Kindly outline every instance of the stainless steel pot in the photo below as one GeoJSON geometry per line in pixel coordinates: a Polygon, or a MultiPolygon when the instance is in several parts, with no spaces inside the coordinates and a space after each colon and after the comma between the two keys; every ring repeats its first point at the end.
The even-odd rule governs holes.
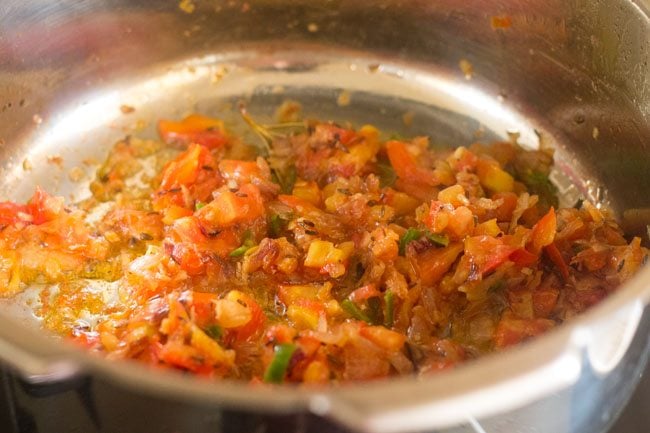
{"type": "MultiPolygon", "coordinates": [[[[36,184],[79,199],[84,186],[70,181],[67,172],[89,158],[102,158],[113,141],[128,133],[154,134],[151,120],[201,110],[228,117],[233,103],[245,98],[251,111],[268,116],[270,107],[286,98],[301,100],[306,112],[321,117],[370,121],[404,134],[430,134],[438,144],[468,144],[480,133],[486,140],[516,129],[523,144],[535,147],[542,140],[557,147],[555,177],[567,202],[581,195],[613,207],[631,232],[645,232],[650,213],[650,154],[647,147],[650,142],[650,8],[647,2],[626,0],[378,1],[181,1],[89,0],[85,1],[5,0],[0,6],[0,193],[2,199],[25,199],[36,184]],[[351,98],[351,104],[336,104],[341,91],[351,98]],[[123,103],[137,109],[131,115],[119,112],[123,103]],[[401,122],[404,113],[414,117],[413,127],[401,122]]],[[[650,321],[646,306],[650,300],[650,269],[644,269],[614,296],[570,323],[524,346],[421,380],[409,378],[329,389],[253,389],[243,384],[209,383],[176,374],[151,372],[138,365],[106,362],[39,333],[19,303],[3,303],[0,315],[0,357],[34,386],[73,383],[72,378],[87,377],[133,392],[155,395],[171,408],[190,403],[224,419],[259,419],[249,415],[311,413],[333,419],[352,430],[382,433],[436,429],[447,432],[603,432],[612,423],[632,391],[648,354],[650,321]]]]}

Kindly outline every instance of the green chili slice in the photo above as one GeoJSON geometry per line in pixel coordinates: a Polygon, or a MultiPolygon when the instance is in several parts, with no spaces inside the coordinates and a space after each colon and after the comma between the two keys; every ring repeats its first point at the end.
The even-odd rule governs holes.
{"type": "Polygon", "coordinates": [[[409,243],[420,238],[422,236],[422,232],[418,229],[414,228],[409,228],[405,234],[400,238],[399,243],[399,254],[403,256],[405,255],[406,247],[409,243]]]}
{"type": "Polygon", "coordinates": [[[274,383],[278,384],[283,382],[285,376],[291,359],[297,348],[294,344],[285,343],[280,345],[275,346],[274,350],[275,354],[271,362],[265,371],[263,379],[265,383],[274,383]]]}
{"type": "Polygon", "coordinates": [[[391,290],[387,290],[384,296],[385,306],[384,319],[384,323],[387,328],[392,328],[394,321],[394,294],[391,290]]]}
{"type": "Polygon", "coordinates": [[[204,330],[207,335],[211,338],[215,340],[219,340],[222,336],[223,334],[223,330],[219,325],[215,324],[209,326],[204,330]]]}
{"type": "Polygon", "coordinates": [[[372,322],[371,320],[355,303],[348,299],[341,301],[341,307],[350,315],[354,318],[365,322],[371,324],[372,322]]]}
{"type": "Polygon", "coordinates": [[[427,231],[426,234],[427,239],[431,240],[431,241],[440,246],[445,247],[449,245],[449,237],[443,234],[437,234],[427,231]]]}
{"type": "Polygon", "coordinates": [[[244,239],[242,245],[231,252],[229,256],[234,258],[243,256],[248,250],[255,246],[253,236],[249,229],[244,234],[244,239]]]}
{"type": "Polygon", "coordinates": [[[381,323],[381,320],[380,320],[382,312],[381,311],[381,299],[378,297],[372,297],[367,300],[368,310],[368,315],[373,325],[377,325],[381,323]]]}
{"type": "Polygon", "coordinates": [[[421,230],[416,228],[410,227],[406,232],[399,240],[399,254],[404,256],[406,252],[406,248],[409,243],[415,240],[417,240],[424,236],[429,240],[435,244],[439,246],[446,247],[449,243],[449,239],[447,235],[441,234],[437,234],[433,233],[428,230],[421,230]]]}

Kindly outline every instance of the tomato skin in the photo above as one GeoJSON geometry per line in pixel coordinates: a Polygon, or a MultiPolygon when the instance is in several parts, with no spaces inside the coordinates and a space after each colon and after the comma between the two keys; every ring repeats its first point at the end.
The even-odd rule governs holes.
{"type": "Polygon", "coordinates": [[[428,187],[432,187],[439,184],[432,170],[425,169],[419,166],[416,159],[408,150],[405,143],[394,140],[386,142],[386,149],[390,163],[398,177],[405,182],[428,187]]]}
{"type": "Polygon", "coordinates": [[[31,215],[26,205],[21,205],[11,202],[2,202],[0,205],[0,226],[6,226],[14,224],[24,220],[19,217],[20,213],[27,215],[31,215]]]}
{"type": "Polygon", "coordinates": [[[173,246],[170,254],[173,260],[185,271],[191,276],[202,275],[205,271],[205,263],[199,251],[194,246],[182,243],[173,246]]]}
{"type": "Polygon", "coordinates": [[[297,333],[294,328],[284,324],[277,324],[275,325],[271,325],[267,330],[265,334],[264,340],[267,344],[271,343],[276,344],[292,343],[297,333]]]}
{"type": "Polygon", "coordinates": [[[430,249],[420,254],[418,258],[419,274],[421,281],[423,285],[432,285],[438,282],[449,270],[463,250],[463,243],[453,243],[444,248],[430,249]]]}
{"type": "Polygon", "coordinates": [[[192,347],[178,342],[173,341],[156,347],[155,354],[160,360],[174,367],[185,369],[197,374],[207,375],[214,369],[210,366],[205,364],[205,362],[201,361],[202,357],[198,351],[192,347]]]}
{"type": "Polygon", "coordinates": [[[63,210],[63,198],[59,197],[53,197],[48,194],[39,187],[37,187],[34,194],[27,205],[27,210],[32,216],[32,220],[33,224],[39,225],[53,220],[57,218],[63,210]]]}
{"type": "Polygon", "coordinates": [[[553,207],[551,207],[547,214],[542,217],[533,227],[531,235],[531,249],[533,253],[540,253],[543,248],[553,243],[555,238],[557,223],[555,211],[553,207]]]}
{"type": "Polygon", "coordinates": [[[551,243],[550,245],[546,246],[544,250],[548,256],[551,260],[557,267],[565,281],[568,279],[570,274],[570,269],[563,257],[562,254],[555,243],[551,243]]]}
{"type": "Polygon", "coordinates": [[[170,228],[169,234],[174,242],[181,243],[201,244],[207,242],[207,237],[203,232],[198,218],[191,216],[180,218],[174,222],[170,228]]]}
{"type": "Polygon", "coordinates": [[[260,178],[264,178],[261,169],[256,161],[226,160],[224,159],[219,162],[218,166],[221,174],[227,180],[233,180],[239,183],[250,183],[254,180],[260,178]]]}
{"type": "Polygon", "coordinates": [[[484,235],[482,236],[469,237],[465,239],[464,247],[465,253],[475,265],[479,274],[483,275],[495,269],[509,259],[510,255],[518,249],[514,246],[506,245],[501,238],[496,238],[484,235]]]}
{"type": "Polygon", "coordinates": [[[501,199],[502,203],[496,210],[496,217],[499,222],[510,222],[514,211],[516,207],[518,198],[516,194],[512,192],[500,192],[492,195],[492,200],[497,201],[501,199]]]}
{"type": "Polygon", "coordinates": [[[201,160],[207,158],[207,148],[196,144],[189,147],[184,153],[180,154],[177,158],[165,166],[163,173],[163,177],[159,188],[168,190],[181,185],[188,185],[194,183],[197,178],[201,160]]]}
{"type": "Polygon", "coordinates": [[[509,259],[517,265],[523,267],[528,267],[532,266],[538,262],[539,257],[523,248],[520,248],[515,250],[509,255],[509,259]]]}
{"type": "Polygon", "coordinates": [[[237,192],[226,190],[215,194],[215,198],[196,213],[202,224],[213,229],[218,229],[228,227],[240,223],[247,223],[261,217],[265,214],[264,202],[260,191],[258,187],[252,184],[245,184],[239,188],[237,192]]]}
{"type": "Polygon", "coordinates": [[[171,161],[163,168],[161,182],[153,197],[153,209],[159,211],[166,211],[175,206],[194,210],[196,201],[205,202],[209,200],[213,191],[219,187],[223,182],[217,168],[214,158],[206,147],[198,144],[192,144],[186,150],[171,161]]]}
{"type": "Polygon", "coordinates": [[[229,140],[224,128],[222,121],[197,114],[192,114],[179,121],[160,120],[158,124],[158,130],[161,137],[166,143],[173,144],[180,144],[184,145],[197,144],[207,147],[209,149],[214,149],[222,147],[227,144],[229,140]]]}
{"type": "Polygon", "coordinates": [[[215,307],[214,302],[218,298],[216,294],[210,293],[193,291],[191,298],[191,306],[190,310],[192,314],[192,319],[198,327],[203,328],[213,323],[215,319],[215,307]]]}
{"type": "Polygon", "coordinates": [[[165,242],[166,251],[178,265],[190,275],[194,276],[203,274],[206,270],[207,263],[211,261],[213,256],[225,257],[240,244],[238,237],[232,230],[224,230],[213,236],[207,236],[199,219],[194,216],[187,216],[174,221],[168,232],[165,242]]]}

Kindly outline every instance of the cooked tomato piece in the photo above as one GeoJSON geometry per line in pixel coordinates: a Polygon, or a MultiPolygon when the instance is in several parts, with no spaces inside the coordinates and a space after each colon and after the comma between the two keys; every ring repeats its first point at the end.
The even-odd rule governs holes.
{"type": "Polygon", "coordinates": [[[212,261],[214,257],[225,257],[238,246],[239,242],[238,236],[231,230],[225,230],[213,234],[206,232],[198,218],[193,216],[181,218],[175,221],[169,230],[166,242],[172,259],[191,275],[198,275],[203,273],[208,262],[212,261]]]}
{"type": "Polygon", "coordinates": [[[31,222],[31,215],[28,210],[27,206],[18,204],[11,202],[2,202],[0,205],[0,227],[9,225],[14,224],[20,221],[27,222],[31,222]]]}
{"type": "Polygon", "coordinates": [[[394,169],[398,177],[405,182],[426,187],[432,187],[440,184],[432,171],[419,166],[416,157],[411,154],[408,150],[405,143],[393,140],[386,143],[386,149],[391,165],[394,169]]]}
{"type": "Polygon", "coordinates": [[[202,224],[212,229],[220,229],[232,226],[239,223],[248,223],[264,216],[265,211],[263,198],[258,187],[252,184],[245,184],[235,192],[228,190],[222,190],[216,193],[214,199],[199,210],[196,214],[202,224]]]}
{"type": "Polygon", "coordinates": [[[53,220],[59,216],[63,210],[63,198],[59,197],[53,197],[38,187],[27,205],[27,209],[32,218],[32,223],[39,225],[53,220]]]}
{"type": "Polygon", "coordinates": [[[210,149],[222,147],[228,143],[228,138],[222,121],[204,116],[199,114],[191,114],[180,121],[160,120],[158,124],[159,134],[164,141],[171,144],[180,144],[184,145],[197,144],[202,145],[210,149]]]}
{"type": "Polygon", "coordinates": [[[509,259],[513,262],[519,266],[524,267],[529,267],[535,264],[539,259],[539,257],[523,248],[520,248],[515,250],[509,255],[509,259]]]}
{"type": "Polygon", "coordinates": [[[467,237],[464,244],[465,254],[469,257],[475,267],[478,275],[484,275],[490,272],[502,264],[510,258],[510,255],[518,249],[517,247],[505,244],[502,239],[488,236],[467,237]]]}
{"type": "Polygon", "coordinates": [[[418,256],[418,263],[420,280],[423,285],[432,285],[438,282],[451,268],[463,250],[463,243],[454,243],[444,248],[433,248],[427,250],[418,256]]]}
{"type": "Polygon", "coordinates": [[[551,243],[550,245],[546,246],[545,251],[548,256],[551,260],[557,267],[560,273],[565,280],[569,277],[570,273],[570,269],[565,260],[562,254],[555,244],[556,243],[551,243]]]}
{"type": "Polygon", "coordinates": [[[534,253],[539,253],[542,249],[542,248],[552,244],[555,238],[556,230],[556,216],[554,208],[551,207],[547,214],[542,217],[534,226],[531,235],[531,248],[534,253]]]}
{"type": "Polygon", "coordinates": [[[506,314],[498,323],[494,339],[495,347],[502,348],[518,344],[528,339],[539,335],[547,331],[555,326],[555,322],[545,319],[520,319],[506,314]]]}
{"type": "Polygon", "coordinates": [[[210,200],[213,191],[222,184],[222,179],[217,169],[217,165],[208,149],[204,146],[197,144],[192,144],[187,150],[182,153],[174,160],[170,162],[163,168],[161,182],[159,187],[154,194],[153,205],[155,210],[163,211],[174,206],[185,208],[194,209],[197,202],[205,203],[210,200]]]}
{"type": "Polygon", "coordinates": [[[250,312],[251,318],[244,326],[237,327],[232,330],[235,342],[243,342],[255,337],[260,336],[266,322],[266,315],[255,299],[251,296],[238,291],[233,298],[236,302],[246,306],[250,312]]]}

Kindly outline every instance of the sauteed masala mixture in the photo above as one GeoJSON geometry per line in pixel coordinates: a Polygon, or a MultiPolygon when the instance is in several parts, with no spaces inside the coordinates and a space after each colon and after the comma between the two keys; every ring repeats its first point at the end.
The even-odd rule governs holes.
{"type": "Polygon", "coordinates": [[[528,151],[509,141],[443,150],[430,146],[427,137],[387,139],[373,125],[355,129],[326,122],[308,121],[266,126],[257,124],[244,111],[244,118],[263,140],[250,144],[225,129],[221,121],[196,114],[179,121],[159,121],[160,142],[127,137],[116,144],[90,184],[91,198],[73,205],[38,188],[28,203],[0,202],[0,293],[10,297],[36,284],[42,287],[37,311],[45,327],[111,359],[133,359],[161,369],[178,369],[207,377],[271,383],[331,383],[434,373],[491,352],[513,346],[548,331],[604,299],[641,266],[648,252],[636,237],[629,242],[608,214],[586,201],[571,208],[558,209],[555,186],[548,179],[553,154],[548,150],[528,151]]]}

